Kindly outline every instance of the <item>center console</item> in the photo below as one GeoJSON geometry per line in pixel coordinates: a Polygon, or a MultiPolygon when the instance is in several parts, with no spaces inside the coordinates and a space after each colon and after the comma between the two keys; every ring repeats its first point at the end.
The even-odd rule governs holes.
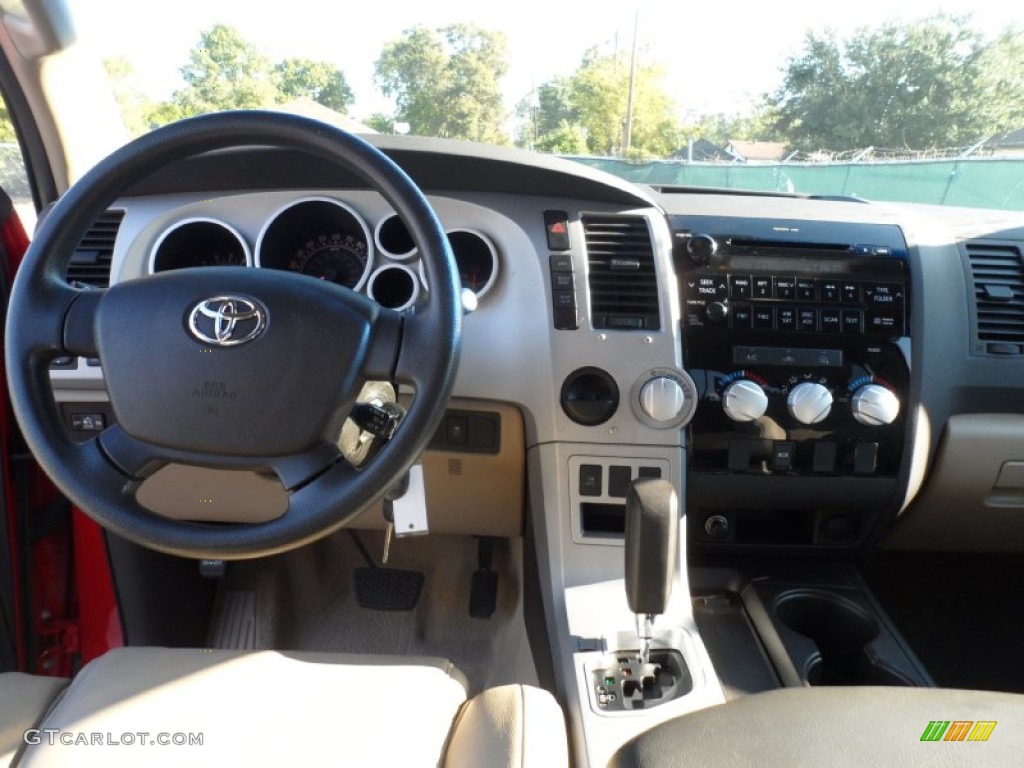
{"type": "Polygon", "coordinates": [[[909,389],[910,315],[911,290],[905,242],[899,227],[887,225],[679,216],[672,218],[683,322],[684,364],[696,383],[698,404],[689,430],[688,507],[694,544],[700,548],[849,547],[860,544],[876,525],[878,514],[898,502],[906,442],[909,389]]]}

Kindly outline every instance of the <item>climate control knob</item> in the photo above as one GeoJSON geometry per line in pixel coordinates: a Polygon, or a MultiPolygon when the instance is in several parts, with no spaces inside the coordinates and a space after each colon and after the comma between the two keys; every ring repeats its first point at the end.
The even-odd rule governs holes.
{"type": "Polygon", "coordinates": [[[869,426],[881,426],[890,424],[897,418],[900,408],[900,402],[896,394],[886,387],[876,384],[868,384],[859,388],[855,393],[851,401],[851,408],[853,416],[859,423],[869,426]]]}
{"type": "Polygon", "coordinates": [[[833,400],[831,392],[820,383],[806,382],[797,385],[790,391],[787,400],[787,406],[790,413],[797,421],[809,425],[821,422],[829,415],[833,400]]]}
{"type": "Polygon", "coordinates": [[[686,394],[682,386],[676,379],[664,376],[659,376],[648,381],[642,388],[640,394],[640,403],[644,413],[656,422],[671,422],[677,418],[685,406],[686,394]]]}
{"type": "Polygon", "coordinates": [[[766,413],[768,405],[768,398],[763,388],[755,382],[745,379],[740,379],[729,384],[723,392],[722,403],[726,415],[733,420],[739,422],[749,422],[757,420],[766,413]]]}

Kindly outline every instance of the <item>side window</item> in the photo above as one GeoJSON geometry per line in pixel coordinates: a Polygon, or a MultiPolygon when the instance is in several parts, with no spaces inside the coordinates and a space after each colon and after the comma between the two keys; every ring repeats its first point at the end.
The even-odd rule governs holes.
{"type": "Polygon", "coordinates": [[[0,100],[0,186],[12,200],[26,232],[31,237],[36,221],[36,211],[22,153],[13,125],[10,120],[6,103],[0,100]]]}

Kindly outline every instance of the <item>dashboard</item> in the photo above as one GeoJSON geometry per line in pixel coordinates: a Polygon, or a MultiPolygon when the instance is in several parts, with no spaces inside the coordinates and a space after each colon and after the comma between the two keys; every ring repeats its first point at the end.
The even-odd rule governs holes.
{"type": "MultiPolygon", "coordinates": [[[[692,547],[708,552],[846,550],[873,545],[901,518],[892,539],[912,548],[1024,549],[1024,531],[1009,512],[1024,508],[1024,442],[1024,221],[1021,216],[802,198],[638,187],[573,163],[502,149],[407,137],[373,138],[424,190],[447,231],[463,285],[477,296],[477,309],[466,318],[456,400],[512,406],[522,419],[522,452],[553,444],[566,446],[571,459],[559,469],[559,514],[572,519],[572,540],[601,545],[621,534],[622,484],[644,473],[676,473],[686,496],[692,547]],[[957,511],[942,502],[952,487],[960,487],[957,511]],[[996,508],[987,519],[969,515],[996,508]]],[[[217,265],[293,271],[344,285],[394,309],[413,312],[432,281],[405,226],[382,198],[346,174],[287,152],[255,147],[200,156],[160,172],[117,201],[86,239],[73,260],[71,278],[98,286],[169,270],[217,265]]],[[[102,361],[58,360],[51,377],[70,432],[84,439],[116,418],[103,397],[102,361]]],[[[435,440],[435,448],[472,460],[467,425],[485,425],[464,408],[435,440]]]]}

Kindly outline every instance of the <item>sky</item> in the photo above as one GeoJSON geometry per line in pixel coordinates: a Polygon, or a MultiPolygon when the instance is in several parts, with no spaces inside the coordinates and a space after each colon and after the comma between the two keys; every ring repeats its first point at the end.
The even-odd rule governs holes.
{"type": "Polygon", "coordinates": [[[357,97],[349,113],[358,120],[378,111],[391,112],[391,104],[373,88],[373,65],[385,44],[416,23],[437,27],[460,21],[506,32],[508,40],[510,69],[502,84],[508,110],[549,78],[572,73],[586,49],[595,45],[630,49],[636,19],[639,48],[667,68],[666,86],[684,118],[707,113],[750,114],[760,95],[778,86],[786,58],[799,52],[806,30],[830,27],[842,35],[887,19],[913,20],[939,11],[973,15],[974,24],[990,35],[1012,23],[1024,24],[1024,12],[1011,0],[862,0],[847,3],[834,0],[777,0],[771,3],[688,3],[645,0],[623,3],[517,0],[504,4],[486,0],[389,0],[357,4],[336,0],[176,0],[163,6],[148,0],[70,0],[82,42],[95,47],[102,56],[125,56],[134,62],[142,85],[152,98],[165,98],[182,83],[178,71],[198,41],[200,31],[220,22],[230,23],[274,60],[296,55],[328,61],[341,69],[357,97]]]}

